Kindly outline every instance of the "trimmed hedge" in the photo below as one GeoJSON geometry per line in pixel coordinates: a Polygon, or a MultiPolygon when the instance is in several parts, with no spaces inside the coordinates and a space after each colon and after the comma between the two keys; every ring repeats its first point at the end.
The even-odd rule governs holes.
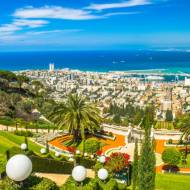
{"type": "Polygon", "coordinates": [[[32,151],[23,151],[19,148],[18,147],[14,147],[8,151],[10,157],[14,156],[16,154],[26,154],[31,160],[33,164],[33,172],[50,173],[58,173],[71,174],[71,172],[74,167],[74,164],[75,163],[64,160],[64,158],[61,160],[59,160],[52,158],[50,154],[48,154],[42,157],[39,156],[34,154],[32,151]]]}
{"type": "Polygon", "coordinates": [[[30,155],[32,156],[29,156],[32,161],[33,165],[33,172],[50,173],[58,173],[71,174],[72,170],[74,167],[74,163],[67,161],[61,161],[55,160],[51,158],[44,158],[34,155],[30,155]]]}
{"type": "Polygon", "coordinates": [[[76,156],[76,162],[77,164],[82,165],[86,168],[93,169],[96,163],[96,161],[94,158],[93,160],[88,158],[89,157],[84,158],[86,157],[76,156]]]}
{"type": "Polygon", "coordinates": [[[99,186],[97,182],[95,181],[97,180],[91,180],[88,178],[87,178],[83,181],[83,185],[81,186],[76,182],[74,181],[72,177],[70,177],[65,184],[60,187],[60,190],[99,190],[99,186]]]}
{"type": "Polygon", "coordinates": [[[60,190],[92,190],[126,190],[127,188],[128,187],[124,184],[118,184],[116,180],[112,178],[113,179],[108,179],[108,181],[103,182],[97,178],[93,179],[88,179],[90,178],[85,179],[83,183],[82,182],[82,186],[78,183],[74,181],[72,177],[70,177],[65,184],[60,187],[60,190]]]}
{"type": "Polygon", "coordinates": [[[32,137],[33,137],[33,133],[30,131],[20,131],[16,130],[18,131],[14,131],[14,134],[18,136],[32,137]]]}
{"type": "Polygon", "coordinates": [[[15,182],[11,180],[7,177],[3,180],[0,186],[0,189],[7,190],[59,190],[58,186],[54,182],[50,180],[45,178],[41,178],[36,176],[31,176],[26,180],[25,180],[23,185],[22,187],[19,183],[15,183],[15,182]]]}

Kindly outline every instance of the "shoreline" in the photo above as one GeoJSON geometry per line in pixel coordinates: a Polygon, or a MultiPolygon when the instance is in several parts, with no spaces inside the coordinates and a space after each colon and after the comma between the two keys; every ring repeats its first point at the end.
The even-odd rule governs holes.
{"type": "MultiPolygon", "coordinates": [[[[190,76],[190,73],[186,73],[178,70],[179,71],[170,71],[170,69],[147,69],[129,70],[118,70],[102,71],[88,70],[76,69],[68,68],[64,68],[62,69],[55,69],[54,73],[55,72],[63,72],[67,71],[74,72],[94,73],[105,74],[118,74],[125,75],[123,74],[130,75],[149,75],[166,76],[190,76]]],[[[36,71],[43,72],[47,72],[50,70],[46,69],[29,69],[25,70],[21,70],[11,71],[16,73],[29,72],[36,71]]],[[[188,69],[190,69],[189,67],[188,69]]]]}

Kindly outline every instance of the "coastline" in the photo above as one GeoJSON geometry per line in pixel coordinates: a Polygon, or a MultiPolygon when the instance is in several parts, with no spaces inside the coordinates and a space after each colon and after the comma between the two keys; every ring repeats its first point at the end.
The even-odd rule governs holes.
{"type": "MultiPolygon", "coordinates": [[[[176,73],[175,68],[174,71],[169,70],[171,69],[147,69],[129,70],[112,70],[108,71],[90,70],[75,69],[69,68],[64,68],[62,69],[55,69],[55,72],[61,71],[80,72],[92,73],[109,74],[121,74],[132,75],[130,74],[139,75],[149,75],[172,76],[190,76],[190,73],[186,73],[178,70],[176,73]]],[[[28,69],[26,70],[18,70],[12,71],[16,73],[19,72],[28,72],[37,71],[41,72],[46,71],[47,73],[48,69],[28,69]]],[[[190,71],[190,68],[189,69],[190,71]]]]}

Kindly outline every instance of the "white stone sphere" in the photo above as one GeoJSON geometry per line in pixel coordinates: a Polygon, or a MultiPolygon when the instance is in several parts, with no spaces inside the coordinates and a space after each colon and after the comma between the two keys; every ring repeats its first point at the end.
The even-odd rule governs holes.
{"type": "Polygon", "coordinates": [[[6,167],[6,173],[9,178],[15,181],[19,181],[18,182],[25,180],[27,178],[28,178],[32,171],[32,163],[30,159],[26,156],[21,154],[17,154],[8,160],[6,167]]]}
{"type": "Polygon", "coordinates": [[[46,153],[46,149],[45,148],[41,148],[40,152],[42,153],[40,154],[45,154],[46,153]]]}
{"type": "Polygon", "coordinates": [[[72,157],[71,158],[70,157],[68,161],[73,162],[74,160],[72,157]]]}
{"type": "Polygon", "coordinates": [[[98,171],[98,175],[99,179],[104,180],[106,180],[108,177],[108,171],[105,169],[103,168],[98,171]]]}
{"type": "Polygon", "coordinates": [[[89,156],[93,159],[94,157],[94,155],[89,156]]]}
{"type": "Polygon", "coordinates": [[[85,152],[84,155],[85,157],[88,156],[88,153],[85,152]]]}
{"type": "Polygon", "coordinates": [[[59,152],[55,152],[55,155],[56,157],[60,157],[61,154],[59,152]]]}
{"type": "Polygon", "coordinates": [[[73,167],[75,168],[72,170],[72,177],[73,177],[75,181],[80,182],[84,181],[86,177],[87,173],[86,168],[82,166],[78,165],[80,166],[73,167]]]}
{"type": "Polygon", "coordinates": [[[76,154],[80,154],[80,150],[76,150],[76,154]]]}
{"type": "Polygon", "coordinates": [[[20,145],[21,150],[26,150],[27,148],[27,144],[23,143],[20,145]]]}
{"type": "Polygon", "coordinates": [[[104,156],[100,156],[99,159],[100,163],[105,163],[106,161],[106,157],[104,156]]]}

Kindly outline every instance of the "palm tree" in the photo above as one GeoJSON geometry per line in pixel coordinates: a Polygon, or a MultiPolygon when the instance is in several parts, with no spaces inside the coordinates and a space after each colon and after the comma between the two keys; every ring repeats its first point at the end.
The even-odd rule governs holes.
{"type": "Polygon", "coordinates": [[[188,154],[187,145],[189,141],[190,133],[190,114],[186,114],[182,116],[178,119],[177,118],[176,126],[181,129],[180,130],[182,133],[181,140],[183,140],[184,138],[184,143],[183,143],[186,147],[185,156],[187,159],[187,152],[188,154]]]}
{"type": "Polygon", "coordinates": [[[94,104],[87,102],[85,98],[84,99],[81,95],[73,94],[75,95],[70,94],[67,99],[65,103],[60,103],[56,105],[49,117],[50,120],[55,124],[59,126],[59,128],[64,128],[68,129],[69,133],[73,135],[73,142],[78,142],[82,139],[83,140],[85,140],[85,131],[87,130],[92,133],[97,129],[100,127],[101,118],[99,113],[99,109],[96,108],[94,104]]]}

